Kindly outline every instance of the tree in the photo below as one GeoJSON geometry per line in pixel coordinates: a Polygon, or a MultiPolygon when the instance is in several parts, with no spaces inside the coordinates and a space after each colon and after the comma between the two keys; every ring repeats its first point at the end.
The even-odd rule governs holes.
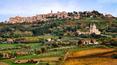
{"type": "Polygon", "coordinates": [[[73,11],[73,12],[75,15],[78,14],[76,11],[73,11]]]}
{"type": "Polygon", "coordinates": [[[71,12],[68,12],[68,16],[73,16],[75,15],[71,12]]]}
{"type": "Polygon", "coordinates": [[[42,54],[43,53],[47,51],[46,47],[42,47],[41,50],[42,54]]]}
{"type": "Polygon", "coordinates": [[[5,33],[0,36],[4,38],[9,38],[10,37],[10,33],[5,33]]]}
{"type": "Polygon", "coordinates": [[[60,29],[56,29],[52,31],[52,33],[53,35],[62,36],[64,35],[64,30],[60,29]]]}
{"type": "Polygon", "coordinates": [[[0,60],[1,60],[3,56],[0,52],[0,60]]]}

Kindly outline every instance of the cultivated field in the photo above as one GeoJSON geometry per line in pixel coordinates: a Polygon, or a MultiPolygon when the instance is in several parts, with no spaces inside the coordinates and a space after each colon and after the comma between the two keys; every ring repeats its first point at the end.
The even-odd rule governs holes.
{"type": "Polygon", "coordinates": [[[117,53],[116,49],[110,49],[96,48],[97,49],[92,49],[80,51],[77,51],[69,53],[68,57],[67,58],[63,64],[64,65],[117,65],[117,59],[112,58],[113,53],[114,54],[117,54],[117,53]]]}

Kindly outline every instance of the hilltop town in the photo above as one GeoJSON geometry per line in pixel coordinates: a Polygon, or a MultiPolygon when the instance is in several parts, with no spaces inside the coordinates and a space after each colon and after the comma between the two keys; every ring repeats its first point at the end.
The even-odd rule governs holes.
{"type": "Polygon", "coordinates": [[[54,13],[53,12],[52,10],[51,13],[45,14],[41,14],[29,17],[24,17],[20,16],[10,17],[8,21],[6,22],[9,23],[13,24],[18,23],[39,23],[39,22],[52,20],[55,19],[53,20],[58,19],[80,19],[84,17],[101,17],[102,18],[107,17],[112,18],[113,16],[109,14],[104,15],[100,13],[99,12],[94,10],[94,11],[89,12],[91,11],[78,12],[74,11],[75,12],[64,12],[66,11],[54,13]]]}
{"type": "Polygon", "coordinates": [[[61,12],[53,13],[51,10],[51,13],[46,14],[42,14],[30,17],[22,17],[18,16],[9,18],[8,24],[9,23],[13,23],[11,24],[18,23],[22,23],[26,22],[27,23],[33,23],[37,21],[39,21],[37,23],[41,21],[47,21],[51,19],[61,19],[72,18],[79,19],[80,17],[79,13],[72,17],[70,16],[72,15],[70,15],[66,12],[65,11],[61,12]]]}

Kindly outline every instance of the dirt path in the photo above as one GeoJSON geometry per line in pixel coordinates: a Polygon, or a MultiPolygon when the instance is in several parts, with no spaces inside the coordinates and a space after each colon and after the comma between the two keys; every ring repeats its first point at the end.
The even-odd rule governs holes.
{"type": "MultiPolygon", "coordinates": [[[[59,57],[48,57],[46,58],[42,58],[36,59],[32,59],[30,60],[36,61],[40,61],[49,62],[57,62],[59,59],[59,57]]],[[[26,59],[26,60],[16,60],[15,63],[25,63],[29,61],[27,60],[29,60],[31,59],[26,59]]]]}
{"type": "Polygon", "coordinates": [[[9,65],[7,63],[1,62],[0,61],[0,65],[9,65]]]}
{"type": "Polygon", "coordinates": [[[59,57],[48,57],[46,58],[34,59],[34,61],[41,61],[39,60],[44,61],[58,61],[59,59],[59,57]]]}

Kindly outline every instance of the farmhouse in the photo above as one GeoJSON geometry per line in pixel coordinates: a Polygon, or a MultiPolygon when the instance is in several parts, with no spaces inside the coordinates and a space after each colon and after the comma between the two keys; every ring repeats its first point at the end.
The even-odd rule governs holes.
{"type": "Polygon", "coordinates": [[[30,54],[28,52],[24,51],[18,51],[17,50],[16,55],[21,55],[19,56],[30,54]]]}
{"type": "Polygon", "coordinates": [[[6,58],[7,59],[14,57],[9,53],[2,53],[2,57],[3,56],[2,58],[6,58]]]}
{"type": "Polygon", "coordinates": [[[13,39],[9,38],[7,39],[7,43],[13,43],[15,41],[13,39]]]}
{"type": "Polygon", "coordinates": [[[95,44],[100,44],[94,39],[83,39],[79,40],[78,44],[80,45],[84,45],[95,44]]]}

